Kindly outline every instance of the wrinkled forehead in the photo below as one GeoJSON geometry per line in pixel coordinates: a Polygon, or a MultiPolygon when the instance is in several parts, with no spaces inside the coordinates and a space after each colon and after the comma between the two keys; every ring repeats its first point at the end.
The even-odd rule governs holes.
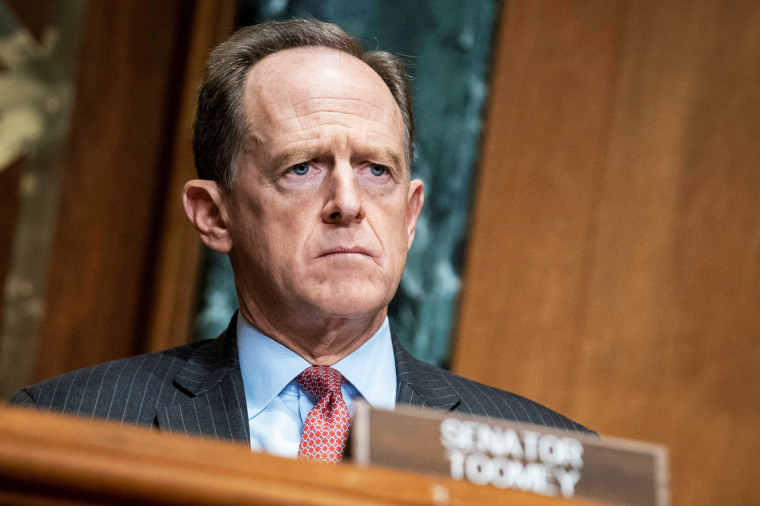
{"type": "Polygon", "coordinates": [[[403,136],[403,120],[399,109],[390,91],[378,74],[362,61],[344,52],[320,47],[304,47],[280,51],[264,58],[249,70],[245,88],[245,103],[249,125],[266,124],[270,127],[282,123],[307,121],[310,117],[321,114],[331,114],[338,122],[341,115],[358,116],[376,128],[392,129],[403,136]]]}

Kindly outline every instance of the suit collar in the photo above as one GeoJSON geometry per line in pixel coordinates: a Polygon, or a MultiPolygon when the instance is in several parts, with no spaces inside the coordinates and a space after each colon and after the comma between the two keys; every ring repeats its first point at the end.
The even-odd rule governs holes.
{"type": "Polygon", "coordinates": [[[237,348],[237,339],[236,330],[237,312],[232,318],[226,330],[217,338],[207,342],[196,349],[174,379],[173,383],[193,396],[201,395],[220,383],[228,376],[234,372],[240,373],[240,369],[237,348]]]}
{"type": "Polygon", "coordinates": [[[237,312],[233,317],[227,329],[217,338],[201,345],[192,354],[178,374],[174,378],[174,385],[186,394],[176,403],[156,408],[156,416],[160,427],[172,431],[244,442],[249,442],[249,429],[244,389],[238,358],[236,330],[237,312]]]}
{"type": "MultiPolygon", "coordinates": [[[[228,439],[247,444],[250,440],[245,395],[238,357],[236,329],[236,313],[223,335],[198,347],[174,379],[174,384],[187,395],[174,404],[157,407],[156,417],[161,428],[176,432],[228,439]]],[[[441,369],[416,359],[406,351],[396,337],[392,335],[397,381],[396,405],[413,405],[430,408],[444,412],[454,410],[462,401],[441,369]]]]}
{"type": "Polygon", "coordinates": [[[452,386],[441,369],[416,359],[407,351],[403,347],[394,334],[392,340],[396,363],[397,385],[396,405],[414,405],[431,408],[440,411],[452,411],[462,402],[460,396],[452,386]]]}

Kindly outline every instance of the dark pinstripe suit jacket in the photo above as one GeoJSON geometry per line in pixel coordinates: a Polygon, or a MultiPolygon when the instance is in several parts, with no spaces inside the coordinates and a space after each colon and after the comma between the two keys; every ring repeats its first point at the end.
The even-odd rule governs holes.
{"type": "MultiPolygon", "coordinates": [[[[40,382],[17,393],[11,400],[12,404],[144,426],[156,426],[164,430],[243,442],[249,442],[249,429],[242,377],[238,361],[235,317],[227,330],[217,339],[195,343],[164,351],[110,362],[72,372],[40,382]]],[[[409,404],[445,411],[486,416],[584,432],[586,428],[553,411],[522,397],[471,381],[413,358],[393,337],[393,344],[396,360],[397,380],[397,404],[409,404]]]]}

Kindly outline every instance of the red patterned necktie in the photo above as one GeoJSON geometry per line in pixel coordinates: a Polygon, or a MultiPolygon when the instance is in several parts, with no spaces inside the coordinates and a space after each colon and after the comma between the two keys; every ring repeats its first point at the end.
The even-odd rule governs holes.
{"type": "Polygon", "coordinates": [[[341,393],[341,385],[345,380],[339,371],[326,366],[312,366],[303,371],[296,379],[305,391],[317,401],[315,405],[310,411],[304,423],[304,428],[299,447],[298,457],[323,462],[340,462],[344,448],[350,423],[350,415],[341,393]]]}

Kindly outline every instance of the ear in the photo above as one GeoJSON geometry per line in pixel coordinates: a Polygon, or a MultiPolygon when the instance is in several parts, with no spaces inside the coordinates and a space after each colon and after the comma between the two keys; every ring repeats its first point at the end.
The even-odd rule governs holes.
{"type": "Polygon", "coordinates": [[[407,220],[408,242],[408,249],[411,248],[415,234],[416,226],[424,201],[424,185],[422,181],[418,179],[411,181],[408,194],[407,207],[407,220]]]}
{"type": "Polygon", "coordinates": [[[191,180],[186,183],[183,189],[183,203],[186,214],[206,246],[220,253],[228,253],[232,248],[232,242],[229,231],[229,221],[224,198],[225,192],[216,182],[207,180],[191,180]]]}

